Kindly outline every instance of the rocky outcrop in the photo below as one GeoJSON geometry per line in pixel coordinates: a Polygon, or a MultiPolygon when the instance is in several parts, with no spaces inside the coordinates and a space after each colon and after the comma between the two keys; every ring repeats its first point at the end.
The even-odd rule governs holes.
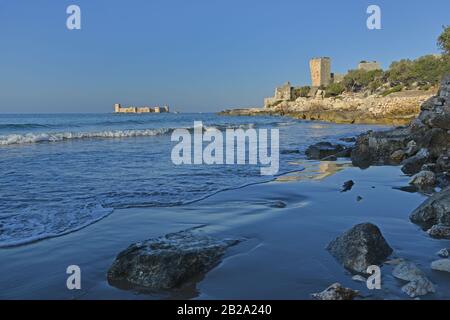
{"type": "Polygon", "coordinates": [[[218,264],[228,247],[238,244],[239,240],[219,240],[206,236],[197,234],[187,231],[177,233],[169,234],[160,238],[152,239],[134,244],[119,254],[107,273],[108,282],[113,285],[120,286],[127,286],[143,288],[153,290],[163,290],[172,289],[180,286],[196,277],[202,276],[218,264]]]}
{"type": "Polygon", "coordinates": [[[261,115],[266,114],[291,116],[298,119],[327,121],[338,123],[377,124],[392,124],[396,125],[407,124],[419,114],[420,110],[420,105],[430,97],[433,93],[429,91],[408,91],[393,94],[385,97],[376,95],[368,96],[359,94],[345,93],[338,97],[323,98],[319,93],[312,98],[299,97],[294,100],[287,101],[276,100],[271,103],[266,104],[265,108],[233,109],[223,111],[219,114],[226,115],[261,115]]]}
{"type": "Polygon", "coordinates": [[[390,256],[393,251],[382,235],[378,227],[369,223],[363,223],[355,226],[338,237],[327,246],[327,249],[343,266],[351,271],[359,273],[366,273],[367,268],[371,265],[378,265],[382,263],[390,256]]]}
{"type": "Polygon", "coordinates": [[[429,99],[422,104],[419,116],[407,126],[383,132],[369,132],[358,137],[352,153],[352,161],[355,166],[366,167],[373,165],[396,165],[401,164],[403,172],[410,175],[419,173],[425,165],[427,170],[432,170],[435,175],[436,182],[441,186],[447,186],[450,182],[450,133],[449,129],[450,109],[450,74],[442,80],[439,94],[429,99]]]}
{"type": "Polygon", "coordinates": [[[312,297],[317,300],[352,300],[356,297],[358,296],[359,292],[355,290],[348,288],[343,287],[340,283],[337,283],[333,284],[323,291],[319,293],[316,293],[312,294],[312,297]]]}

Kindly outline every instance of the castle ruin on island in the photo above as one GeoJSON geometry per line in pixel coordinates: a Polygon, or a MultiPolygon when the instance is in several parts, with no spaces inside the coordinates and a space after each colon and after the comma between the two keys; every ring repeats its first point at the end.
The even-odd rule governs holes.
{"type": "Polygon", "coordinates": [[[114,113],[167,113],[169,112],[169,108],[168,106],[164,106],[160,107],[161,106],[151,107],[144,106],[142,107],[133,107],[135,106],[123,107],[118,103],[114,105],[114,113]]]}
{"type": "MultiPolygon", "coordinates": [[[[327,57],[318,57],[310,59],[309,63],[311,80],[311,85],[305,94],[304,89],[309,87],[293,87],[290,82],[288,82],[282,86],[276,88],[274,96],[264,99],[264,107],[269,108],[283,101],[293,101],[300,97],[314,97],[323,93],[323,89],[333,83],[339,83],[344,80],[345,75],[343,74],[333,73],[331,67],[331,58],[327,57]]],[[[369,71],[378,70],[382,70],[380,64],[376,61],[371,62],[361,61],[356,69],[369,71]]]]}

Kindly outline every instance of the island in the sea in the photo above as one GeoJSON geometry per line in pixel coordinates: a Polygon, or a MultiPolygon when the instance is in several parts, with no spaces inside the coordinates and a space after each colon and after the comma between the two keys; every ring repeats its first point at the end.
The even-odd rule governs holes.
{"type": "Polygon", "coordinates": [[[160,106],[150,107],[146,106],[136,107],[132,106],[122,107],[121,104],[117,103],[114,106],[114,113],[166,113],[170,112],[168,106],[160,106]]]}

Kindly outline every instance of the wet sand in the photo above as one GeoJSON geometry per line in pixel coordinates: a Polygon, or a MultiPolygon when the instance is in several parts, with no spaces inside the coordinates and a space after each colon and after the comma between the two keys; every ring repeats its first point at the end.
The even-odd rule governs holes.
{"type": "Polygon", "coordinates": [[[392,266],[382,266],[383,290],[369,291],[364,284],[351,280],[352,275],[339,265],[325,249],[326,245],[339,234],[358,223],[371,222],[378,225],[394,252],[392,256],[408,259],[419,265],[436,286],[437,292],[422,299],[450,299],[450,274],[432,271],[429,264],[438,258],[436,252],[445,247],[450,247],[450,241],[434,240],[409,221],[408,216],[427,196],[417,193],[409,193],[395,188],[407,186],[409,177],[403,175],[399,167],[372,167],[366,170],[351,167],[348,162],[324,163],[305,161],[297,164],[307,169],[281,177],[275,181],[222,192],[201,201],[180,207],[127,209],[117,210],[102,221],[74,233],[24,246],[0,250],[0,299],[142,299],[187,298],[212,299],[310,299],[310,293],[321,291],[334,282],[359,290],[366,299],[410,299],[401,290],[402,283],[391,276],[392,266]],[[154,294],[114,288],[106,282],[106,272],[118,253],[135,242],[202,225],[201,231],[214,236],[246,238],[244,242],[228,250],[222,262],[195,285],[184,288],[174,293],[154,294]],[[82,290],[70,292],[66,287],[66,267],[73,264],[81,266],[82,290]],[[344,193],[340,192],[342,184],[351,178],[355,183],[353,190],[344,193]],[[284,208],[277,208],[278,200],[287,204],[284,208]]]}

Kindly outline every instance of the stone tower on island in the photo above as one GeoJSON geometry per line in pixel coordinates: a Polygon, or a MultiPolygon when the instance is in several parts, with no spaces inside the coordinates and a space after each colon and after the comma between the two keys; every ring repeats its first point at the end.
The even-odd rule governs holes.
{"type": "Polygon", "coordinates": [[[310,61],[310,68],[312,85],[313,87],[328,86],[332,82],[331,67],[331,59],[328,57],[320,57],[318,58],[312,58],[310,61]]]}

